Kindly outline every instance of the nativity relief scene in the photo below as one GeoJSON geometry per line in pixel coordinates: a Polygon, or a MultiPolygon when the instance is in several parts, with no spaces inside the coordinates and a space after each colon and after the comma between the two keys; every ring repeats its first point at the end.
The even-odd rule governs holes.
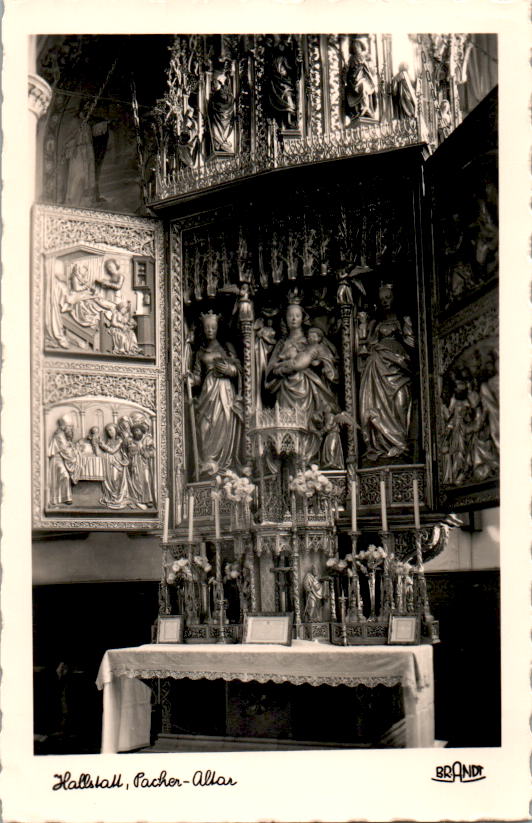
{"type": "MultiPolygon", "coordinates": [[[[154,680],[162,737],[182,740],[180,707],[202,680],[224,680],[224,724],[196,722],[225,739],[270,737],[253,707],[257,688],[279,726],[277,737],[310,743],[308,723],[276,702],[272,684],[359,688],[405,686],[395,664],[413,665],[433,685],[433,653],[451,625],[442,583],[431,571],[455,552],[462,532],[473,542],[480,514],[497,507],[499,467],[498,255],[496,38],[490,35],[398,35],[365,33],[130,36],[120,57],[117,38],[51,38],[39,59],[55,93],[43,131],[42,197],[34,212],[33,378],[34,382],[34,529],[45,541],[57,533],[88,535],[107,549],[107,534],[124,535],[137,553],[154,591],[141,647],[108,650],[97,682],[106,690],[114,688],[113,665],[141,688],[146,709],[154,680]],[[137,191],[125,214],[107,208],[113,194],[105,168],[112,140],[136,150],[137,191]],[[151,83],[137,71],[137,51],[143,48],[160,75],[151,83]],[[128,119],[104,116],[113,97],[132,100],[128,119]],[[366,671],[361,647],[372,645],[387,675],[366,671]],[[76,105],[80,122],[72,140],[65,133],[76,105]],[[93,50],[102,56],[88,85],[93,50]],[[283,646],[285,650],[286,663],[268,659],[283,646]],[[235,700],[254,716],[236,716],[235,700]],[[66,78],[69,59],[79,68],[66,78]]],[[[420,688],[415,710],[402,690],[403,721],[385,709],[370,745],[434,746],[432,691],[420,688]]],[[[320,739],[362,746],[363,720],[357,731],[319,731],[320,739]]],[[[128,750],[114,735],[105,715],[103,751],[128,750]]],[[[122,197],[132,182],[117,160],[115,194],[122,197]]],[[[119,707],[126,729],[129,708],[119,707]]]]}

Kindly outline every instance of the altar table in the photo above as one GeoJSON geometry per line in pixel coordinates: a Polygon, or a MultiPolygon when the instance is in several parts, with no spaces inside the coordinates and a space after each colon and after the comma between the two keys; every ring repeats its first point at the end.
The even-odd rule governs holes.
{"type": "Polygon", "coordinates": [[[373,687],[380,685],[391,687],[401,684],[405,717],[407,747],[432,747],[434,743],[434,694],[432,646],[362,646],[342,647],[295,639],[291,646],[192,644],[148,644],[137,647],[109,650],[103,656],[96,683],[103,691],[102,754],[148,747],[150,743],[151,689],[138,678],[149,679],[181,678],[267,683],[265,682],[335,686],[339,685],[373,687]]]}

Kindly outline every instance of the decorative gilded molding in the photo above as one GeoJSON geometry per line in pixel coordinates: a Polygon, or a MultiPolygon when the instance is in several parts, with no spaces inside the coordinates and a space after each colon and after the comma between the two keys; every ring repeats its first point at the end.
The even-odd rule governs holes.
{"type": "Polygon", "coordinates": [[[34,114],[38,120],[46,113],[52,99],[53,92],[49,84],[43,78],[38,75],[30,73],[28,76],[28,104],[30,112],[34,114]]]}
{"type": "Polygon", "coordinates": [[[438,372],[440,376],[444,374],[456,358],[463,350],[472,346],[480,340],[498,335],[498,309],[496,292],[493,292],[472,304],[455,315],[450,321],[440,328],[437,350],[439,355],[438,372]]]}
{"type": "Polygon", "coordinates": [[[323,106],[323,88],[321,58],[320,45],[320,35],[309,35],[308,40],[308,60],[309,64],[308,71],[308,88],[310,111],[309,126],[312,133],[318,136],[322,136],[324,129],[323,106]]]}
{"type": "Polygon", "coordinates": [[[78,243],[104,245],[142,255],[155,256],[155,233],[159,224],[155,219],[130,217],[125,215],[112,215],[111,221],[109,213],[80,209],[73,209],[55,206],[44,213],[44,207],[38,207],[44,220],[42,249],[46,251],[68,247],[78,243]]]}
{"type": "Polygon", "coordinates": [[[176,478],[184,468],[184,450],[183,427],[185,410],[184,399],[183,374],[183,285],[182,280],[183,264],[181,238],[182,224],[175,222],[170,224],[170,235],[169,239],[170,253],[170,325],[171,329],[170,338],[172,371],[170,376],[172,389],[171,393],[172,397],[171,403],[172,413],[173,474],[176,478]]]}
{"type": "Polygon", "coordinates": [[[159,181],[156,200],[162,200],[194,191],[205,189],[272,169],[287,168],[329,160],[334,160],[416,145],[422,142],[417,120],[410,119],[385,123],[372,123],[325,135],[286,140],[282,149],[273,154],[265,147],[249,153],[244,153],[230,159],[215,159],[206,166],[174,172],[159,181]]]}
{"type": "Polygon", "coordinates": [[[117,376],[109,374],[97,374],[58,372],[46,370],[44,374],[43,389],[43,404],[47,406],[56,404],[60,402],[88,395],[121,399],[136,403],[145,408],[156,411],[156,379],[148,379],[144,376],[135,377],[117,376]]]}

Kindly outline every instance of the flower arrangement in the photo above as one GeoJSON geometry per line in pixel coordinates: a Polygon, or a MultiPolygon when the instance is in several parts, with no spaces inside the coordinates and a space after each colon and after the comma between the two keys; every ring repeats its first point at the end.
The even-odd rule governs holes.
{"type": "Polygon", "coordinates": [[[201,555],[195,555],[193,558],[193,575],[197,576],[198,582],[205,582],[209,583],[213,581],[214,577],[208,578],[208,574],[212,569],[212,565],[208,562],[207,558],[201,555]]]}
{"type": "Polygon", "coordinates": [[[193,574],[191,566],[187,558],[179,558],[179,559],[171,563],[166,576],[166,580],[168,584],[174,584],[178,585],[193,581],[193,574]]]}
{"type": "Polygon", "coordinates": [[[228,562],[225,564],[224,575],[224,582],[231,580],[238,580],[241,574],[240,565],[238,562],[228,562]]]}
{"type": "Polygon", "coordinates": [[[373,543],[367,548],[369,549],[357,553],[356,558],[356,567],[366,574],[374,572],[383,564],[387,554],[383,547],[376,547],[373,543]]]}
{"type": "Polygon", "coordinates": [[[250,480],[246,471],[244,471],[244,476],[241,477],[229,469],[223,476],[218,475],[216,478],[216,488],[212,493],[213,498],[220,498],[223,492],[227,499],[235,503],[242,502],[251,503],[256,487],[250,480]]]}
{"type": "Polygon", "coordinates": [[[336,557],[328,558],[326,562],[326,566],[330,574],[347,575],[347,577],[353,577],[353,571],[351,566],[352,560],[352,555],[348,554],[342,559],[336,557]]]}
{"type": "Polygon", "coordinates": [[[414,566],[407,562],[394,561],[392,568],[396,575],[412,576],[416,570],[414,566]]]}
{"type": "Polygon", "coordinates": [[[317,464],[312,464],[309,469],[297,473],[295,477],[290,477],[289,489],[302,497],[310,498],[317,493],[328,496],[332,494],[333,490],[333,486],[329,479],[320,472],[317,464]]]}

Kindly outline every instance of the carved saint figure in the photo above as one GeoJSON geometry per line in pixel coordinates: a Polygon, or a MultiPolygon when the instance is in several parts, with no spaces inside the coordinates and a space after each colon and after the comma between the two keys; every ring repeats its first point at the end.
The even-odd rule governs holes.
{"type": "Polygon", "coordinates": [[[397,74],[392,78],[391,85],[391,92],[393,112],[394,118],[401,119],[407,119],[415,117],[416,111],[416,98],[414,89],[408,73],[408,65],[402,61],[399,66],[397,74]]]}
{"type": "Polygon", "coordinates": [[[155,447],[153,438],[149,432],[149,424],[145,421],[132,423],[132,438],[128,444],[129,468],[131,495],[136,504],[142,508],[156,505],[155,478],[155,447]]]}
{"type": "Polygon", "coordinates": [[[73,441],[73,428],[64,417],[57,420],[57,427],[50,440],[48,449],[49,465],[49,506],[56,506],[64,504],[72,505],[72,486],[78,482],[80,475],[80,455],[73,441]]]}
{"type": "Polygon", "coordinates": [[[93,328],[98,326],[102,313],[106,320],[110,322],[115,305],[114,300],[105,296],[104,292],[110,289],[113,295],[121,288],[123,276],[118,276],[117,269],[113,274],[112,278],[107,279],[91,278],[88,265],[80,263],[73,263],[68,280],[68,291],[62,302],[61,311],[70,313],[73,319],[82,327],[93,328]]]}
{"type": "Polygon", "coordinates": [[[491,374],[481,383],[480,390],[480,395],[481,401],[486,418],[490,436],[498,454],[500,449],[499,404],[499,357],[498,353],[495,349],[491,354],[488,360],[491,374]]]}
{"type": "Polygon", "coordinates": [[[323,583],[319,579],[317,570],[314,564],[309,571],[305,575],[303,579],[303,586],[306,596],[304,614],[304,619],[309,622],[319,621],[321,617],[321,607],[326,596],[323,583]]]}
{"type": "Polygon", "coordinates": [[[447,408],[444,407],[445,430],[443,444],[443,482],[450,485],[459,485],[467,481],[481,482],[497,473],[499,466],[499,416],[497,359],[492,356],[487,365],[491,371],[481,384],[478,391],[473,377],[468,367],[460,368],[453,378],[454,385],[453,394],[447,408]]]}
{"type": "Polygon", "coordinates": [[[275,330],[271,324],[271,318],[265,318],[261,316],[254,322],[255,340],[255,375],[256,397],[256,407],[258,410],[262,409],[262,396],[261,389],[269,358],[275,344],[276,335],[275,330]]]}
{"type": "Polygon", "coordinates": [[[66,136],[63,148],[63,158],[67,165],[67,177],[65,197],[64,201],[67,205],[80,206],[92,205],[96,198],[96,167],[92,129],[87,119],[87,115],[90,108],[90,101],[84,101],[78,111],[76,120],[72,123],[66,136]]]}
{"type": "Polygon", "coordinates": [[[129,481],[129,475],[128,471],[129,459],[124,447],[124,442],[117,425],[111,423],[105,426],[105,439],[98,444],[103,452],[103,469],[102,494],[100,503],[108,508],[121,509],[130,506],[129,481]]]}
{"type": "Polygon", "coordinates": [[[454,389],[448,407],[444,407],[445,431],[442,450],[444,458],[443,484],[459,485],[471,476],[473,461],[473,447],[475,420],[480,412],[479,395],[472,388],[470,371],[462,368],[454,377],[454,389]]]}
{"type": "Polygon", "coordinates": [[[192,168],[196,161],[198,149],[198,129],[193,109],[189,107],[184,117],[183,127],[177,136],[177,142],[175,148],[175,153],[178,169],[188,168],[192,168]]]}
{"type": "Polygon", "coordinates": [[[452,119],[451,108],[449,100],[443,98],[440,108],[438,124],[438,141],[440,143],[449,136],[452,130],[452,119]]]}
{"type": "Polygon", "coordinates": [[[369,321],[367,342],[369,353],[361,376],[360,389],[360,411],[362,435],[367,448],[366,457],[370,460],[396,458],[407,453],[412,400],[412,373],[411,356],[414,346],[412,324],[409,317],[400,318],[394,309],[394,294],[392,284],[383,284],[379,290],[380,313],[378,317],[369,321]]]}
{"type": "Polygon", "coordinates": [[[205,341],[196,354],[192,375],[193,384],[201,387],[196,408],[199,447],[201,460],[200,473],[210,476],[222,472],[238,464],[240,456],[241,426],[243,418],[242,401],[235,387],[235,379],[240,377],[241,367],[234,348],[230,343],[222,344],[218,339],[218,315],[209,312],[202,316],[203,330],[205,341]]]}
{"type": "Polygon", "coordinates": [[[368,39],[364,36],[358,35],[352,38],[350,44],[350,55],[346,71],[344,97],[346,114],[354,121],[361,117],[375,117],[377,109],[377,78],[370,52],[368,39]]]}
{"type": "Polygon", "coordinates": [[[323,438],[320,455],[320,469],[345,469],[345,464],[343,451],[340,434],[340,425],[350,425],[349,416],[344,412],[334,414],[333,409],[327,409],[322,414],[322,421],[321,430],[323,438]]]}
{"type": "Polygon", "coordinates": [[[270,58],[267,62],[265,84],[265,102],[270,113],[277,121],[282,128],[291,129],[297,128],[298,91],[297,87],[299,75],[299,56],[292,35],[279,35],[276,40],[270,35],[266,40],[270,58]]]}
{"type": "Polygon", "coordinates": [[[230,78],[220,73],[214,80],[214,88],[210,96],[208,106],[208,119],[212,145],[215,152],[233,152],[232,137],[234,126],[234,97],[230,83],[230,78]]]}
{"type": "Polygon", "coordinates": [[[336,382],[338,378],[336,366],[336,353],[332,344],[323,342],[324,338],[320,330],[315,329],[311,337],[312,342],[306,337],[302,327],[304,315],[302,307],[295,302],[288,306],[286,313],[286,322],[289,332],[275,346],[269,361],[265,377],[265,388],[276,395],[276,405],[281,409],[298,409],[306,414],[309,425],[304,457],[308,460],[319,450],[321,437],[311,426],[313,416],[326,408],[337,407],[336,398],[330,386],[330,382],[336,382]]]}
{"type": "Polygon", "coordinates": [[[109,329],[112,341],[114,354],[137,354],[141,352],[134,329],[136,324],[131,315],[131,307],[129,303],[122,301],[113,309],[110,321],[110,325],[109,329]]]}

